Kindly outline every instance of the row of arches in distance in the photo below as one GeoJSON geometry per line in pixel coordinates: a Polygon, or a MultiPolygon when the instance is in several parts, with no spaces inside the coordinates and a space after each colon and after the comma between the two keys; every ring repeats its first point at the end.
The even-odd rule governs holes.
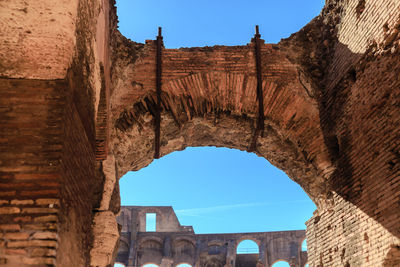
{"type": "MultiPolygon", "coordinates": [[[[258,254],[259,252],[259,247],[257,243],[252,240],[242,240],[237,247],[237,249],[236,253],[239,254],[258,254]]],[[[282,261],[278,261],[271,266],[275,267],[290,267],[289,263],[285,261],[281,260],[282,261]]],[[[301,247],[302,251],[307,251],[307,247],[306,238],[303,242],[301,247]]],[[[175,266],[178,267],[193,267],[190,265],[185,263],[175,266]]],[[[148,264],[141,266],[144,267],[160,267],[154,264],[148,264]]],[[[116,267],[125,267],[123,264],[117,263],[113,266],[116,267]]],[[[305,267],[308,267],[308,264],[306,264],[305,267]]]]}
{"type": "MultiPolygon", "coordinates": [[[[285,261],[278,261],[271,266],[273,267],[290,267],[289,263],[285,261]]],[[[192,267],[191,265],[183,263],[176,266],[177,267],[192,267]]],[[[158,265],[152,264],[146,264],[141,267],[159,267],[158,265]]],[[[122,264],[117,263],[113,266],[116,267],[126,267],[122,264]]],[[[308,264],[306,264],[305,267],[308,267],[308,264]]]]}
{"type": "MultiPolygon", "coordinates": [[[[259,247],[257,243],[252,240],[243,240],[238,244],[236,252],[238,254],[250,254],[254,253],[258,254],[259,252],[259,247]]],[[[307,251],[307,246],[306,239],[302,242],[301,249],[303,251],[307,251]]]]}

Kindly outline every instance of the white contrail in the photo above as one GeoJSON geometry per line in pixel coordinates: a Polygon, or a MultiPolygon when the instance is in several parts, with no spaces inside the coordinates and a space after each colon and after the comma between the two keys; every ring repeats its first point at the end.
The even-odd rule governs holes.
{"type": "Polygon", "coordinates": [[[199,208],[185,209],[175,210],[175,214],[182,216],[199,216],[203,214],[207,214],[211,213],[216,212],[231,210],[248,207],[263,206],[281,205],[286,204],[291,204],[295,203],[308,202],[308,200],[293,200],[295,201],[275,202],[269,202],[247,203],[243,203],[228,205],[222,205],[209,207],[199,208]]]}

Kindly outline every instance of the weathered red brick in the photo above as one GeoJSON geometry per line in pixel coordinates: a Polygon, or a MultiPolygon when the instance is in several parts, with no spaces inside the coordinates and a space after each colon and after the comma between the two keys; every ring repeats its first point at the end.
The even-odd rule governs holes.
{"type": "Polygon", "coordinates": [[[53,232],[36,232],[32,235],[32,239],[48,239],[57,240],[58,238],[57,233],[53,232]]]}
{"type": "Polygon", "coordinates": [[[14,214],[19,213],[22,211],[19,208],[15,207],[0,207],[0,214],[14,214]]]}
{"type": "Polygon", "coordinates": [[[0,230],[6,230],[13,231],[20,230],[21,228],[19,224],[0,224],[0,230]]]}
{"type": "Polygon", "coordinates": [[[5,205],[9,204],[9,201],[8,200],[0,200],[0,207],[1,205],[5,205]]]}
{"type": "Polygon", "coordinates": [[[23,174],[15,174],[14,177],[17,180],[47,180],[45,181],[54,180],[58,180],[62,177],[59,176],[61,175],[57,173],[49,174],[45,174],[29,173],[25,173],[23,174]]]}
{"type": "Polygon", "coordinates": [[[26,240],[28,239],[30,235],[28,233],[22,232],[18,232],[20,233],[7,233],[5,234],[5,238],[11,240],[26,240]]]}
{"type": "Polygon", "coordinates": [[[33,248],[31,252],[31,256],[35,256],[33,257],[40,256],[55,257],[56,255],[56,251],[55,249],[45,248],[33,248]]]}
{"type": "Polygon", "coordinates": [[[30,199],[29,200],[25,200],[13,199],[15,200],[11,200],[11,205],[30,205],[34,204],[34,201],[30,199]]]}
{"type": "Polygon", "coordinates": [[[56,215],[46,215],[48,216],[44,216],[36,217],[34,218],[34,222],[57,222],[58,220],[58,216],[56,215]]]}
{"type": "Polygon", "coordinates": [[[4,253],[7,255],[27,255],[27,251],[24,249],[4,249],[4,253]]]}
{"type": "Polygon", "coordinates": [[[19,222],[24,223],[29,222],[33,219],[32,218],[31,216],[17,216],[19,217],[15,217],[14,216],[13,221],[18,223],[19,222]]]}
{"type": "Polygon", "coordinates": [[[46,196],[58,196],[60,191],[57,189],[48,189],[44,190],[28,191],[21,191],[20,194],[21,196],[28,197],[46,196]]]}
{"type": "Polygon", "coordinates": [[[59,211],[58,209],[52,208],[22,208],[22,212],[21,213],[52,213],[58,213],[59,211]]]}
{"type": "Polygon", "coordinates": [[[54,265],[56,264],[56,260],[54,258],[40,257],[25,257],[27,258],[22,258],[22,263],[30,265],[54,265]]]}
{"type": "Polygon", "coordinates": [[[16,192],[17,191],[0,191],[0,197],[8,197],[15,196],[16,192]]]}
{"type": "Polygon", "coordinates": [[[30,240],[28,241],[8,241],[7,243],[7,247],[10,248],[18,248],[37,247],[52,247],[56,248],[57,247],[57,243],[56,241],[44,240],[30,240]]]}
{"type": "Polygon", "coordinates": [[[38,199],[35,201],[37,205],[49,205],[53,204],[54,205],[58,205],[59,207],[60,203],[59,199],[49,198],[45,198],[47,199],[38,199]]]}
{"type": "Polygon", "coordinates": [[[57,229],[58,225],[55,223],[37,223],[35,224],[28,224],[24,225],[24,229],[29,230],[53,230],[57,229]]]}

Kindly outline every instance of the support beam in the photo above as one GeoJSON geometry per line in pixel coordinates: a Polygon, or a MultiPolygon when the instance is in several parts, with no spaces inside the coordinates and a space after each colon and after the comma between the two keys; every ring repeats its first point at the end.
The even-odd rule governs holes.
{"type": "Polygon", "coordinates": [[[262,78],[262,70],[261,61],[260,40],[261,36],[259,32],[259,27],[260,26],[256,25],[256,34],[252,40],[255,44],[255,57],[256,61],[257,83],[257,88],[258,110],[258,115],[257,124],[248,152],[252,152],[256,151],[257,147],[257,140],[259,135],[263,136],[264,128],[264,105],[263,101],[262,78]]]}
{"type": "Polygon", "coordinates": [[[156,105],[155,124],[155,149],[154,158],[157,159],[160,157],[160,135],[161,113],[161,101],[162,79],[162,50],[163,44],[162,29],[160,26],[158,29],[158,34],[156,42],[157,47],[156,56],[156,87],[157,101],[156,105]]]}

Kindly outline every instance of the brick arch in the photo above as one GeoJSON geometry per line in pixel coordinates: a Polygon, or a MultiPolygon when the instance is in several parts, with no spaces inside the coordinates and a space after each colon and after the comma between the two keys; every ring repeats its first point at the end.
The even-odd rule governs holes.
{"type": "Polygon", "coordinates": [[[263,240],[259,238],[251,236],[252,235],[245,235],[240,238],[236,240],[235,246],[237,249],[237,247],[242,241],[249,240],[253,241],[259,246],[260,246],[263,240]]]}
{"type": "Polygon", "coordinates": [[[196,242],[194,238],[185,237],[181,236],[179,238],[179,236],[175,238],[174,238],[172,242],[173,242],[173,244],[181,242],[185,242],[189,243],[194,246],[195,246],[196,242]]]}
{"type": "Polygon", "coordinates": [[[192,266],[196,265],[195,264],[195,261],[196,247],[192,240],[185,238],[181,238],[173,241],[173,252],[174,266],[178,266],[180,264],[186,263],[192,266]]]}
{"type": "MultiPolygon", "coordinates": [[[[248,149],[254,131],[257,114],[256,88],[257,84],[253,48],[251,44],[246,46],[180,49],[165,49],[163,61],[162,115],[161,130],[161,156],[189,146],[212,146],[234,148],[242,150],[248,149]]],[[[265,120],[265,137],[259,137],[256,153],[287,173],[289,177],[301,185],[314,201],[318,204],[327,191],[325,182],[333,168],[327,150],[319,123],[319,114],[317,102],[312,96],[306,80],[299,67],[289,61],[285,53],[276,46],[268,44],[262,46],[264,108],[265,120]]],[[[132,63],[121,67],[119,79],[115,79],[113,92],[111,97],[112,105],[111,123],[114,127],[112,133],[112,148],[116,158],[120,176],[131,170],[138,170],[152,162],[154,153],[154,141],[153,118],[155,111],[155,51],[153,42],[148,42],[138,53],[139,57],[132,63]]]]}
{"type": "Polygon", "coordinates": [[[119,247],[125,248],[129,248],[129,239],[126,237],[121,236],[119,240],[120,244],[119,247]]]}
{"type": "Polygon", "coordinates": [[[140,240],[139,244],[138,255],[138,260],[139,266],[142,266],[146,264],[155,264],[159,266],[161,263],[163,256],[163,245],[162,240],[154,236],[150,236],[152,237],[147,237],[141,240],[140,240]]]}
{"type": "Polygon", "coordinates": [[[287,260],[283,259],[279,259],[275,261],[270,265],[273,267],[274,267],[274,263],[275,265],[276,263],[281,261],[284,262],[286,262],[290,267],[290,262],[287,260]]]}
{"type": "Polygon", "coordinates": [[[147,236],[140,238],[140,239],[138,243],[139,248],[140,247],[144,246],[145,243],[149,242],[153,242],[159,244],[160,247],[164,246],[163,245],[163,240],[159,237],[155,235],[149,235],[151,236],[147,236]]]}
{"type": "Polygon", "coordinates": [[[226,264],[225,259],[223,259],[220,257],[216,256],[212,256],[204,260],[201,265],[205,267],[222,267],[226,264]]]}
{"type": "Polygon", "coordinates": [[[192,266],[193,266],[193,265],[187,262],[181,262],[175,265],[175,267],[177,267],[180,265],[185,264],[192,266]]]}

